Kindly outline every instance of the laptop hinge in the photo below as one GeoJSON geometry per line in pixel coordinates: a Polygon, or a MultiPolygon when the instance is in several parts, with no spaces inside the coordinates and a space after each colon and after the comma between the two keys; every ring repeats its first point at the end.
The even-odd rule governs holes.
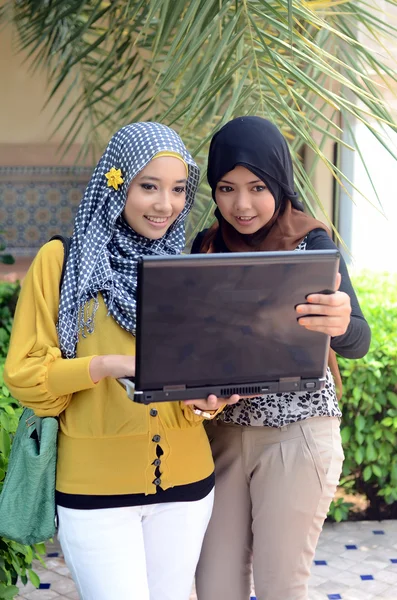
{"type": "Polygon", "coordinates": [[[174,385],[164,386],[163,389],[164,392],[183,391],[186,390],[186,385],[182,385],[184,384],[180,385],[174,385]]]}
{"type": "Polygon", "coordinates": [[[282,377],[284,378],[280,378],[279,382],[278,391],[282,393],[283,392],[300,391],[301,379],[300,377],[282,377]]]}

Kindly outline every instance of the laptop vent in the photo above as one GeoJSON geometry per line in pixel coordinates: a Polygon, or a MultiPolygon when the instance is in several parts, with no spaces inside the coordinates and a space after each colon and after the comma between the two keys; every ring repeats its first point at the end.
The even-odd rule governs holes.
{"type": "Polygon", "coordinates": [[[262,390],[261,386],[240,386],[236,387],[221,388],[221,397],[228,397],[234,394],[243,395],[252,395],[261,394],[261,390],[262,390]]]}

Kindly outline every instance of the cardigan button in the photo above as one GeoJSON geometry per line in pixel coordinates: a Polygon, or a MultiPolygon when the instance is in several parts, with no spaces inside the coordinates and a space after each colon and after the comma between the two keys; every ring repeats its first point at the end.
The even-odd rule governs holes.
{"type": "Polygon", "coordinates": [[[157,409],[152,408],[151,410],[150,408],[150,416],[154,417],[158,415],[158,413],[157,409]]]}
{"type": "Polygon", "coordinates": [[[152,441],[157,443],[160,442],[161,438],[161,436],[156,434],[156,435],[153,436],[152,441]]]}
{"type": "Polygon", "coordinates": [[[157,467],[158,466],[160,466],[161,462],[161,460],[157,458],[157,459],[154,460],[153,465],[157,467]]]}
{"type": "Polygon", "coordinates": [[[156,478],[153,483],[157,486],[159,486],[161,484],[161,480],[160,478],[156,478]]]}

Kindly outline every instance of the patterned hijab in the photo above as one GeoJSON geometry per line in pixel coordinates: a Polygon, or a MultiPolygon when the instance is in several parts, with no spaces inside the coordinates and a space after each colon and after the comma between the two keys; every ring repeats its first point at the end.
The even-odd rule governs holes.
{"type": "Polygon", "coordinates": [[[179,254],[185,246],[185,220],[192,206],[199,180],[199,170],[179,136],[169,127],[157,123],[141,122],[125,126],[112,137],[91,178],[77,212],[67,265],[61,291],[57,326],[60,346],[63,356],[70,358],[76,357],[76,346],[80,335],[84,337],[93,332],[95,314],[98,307],[98,294],[100,291],[109,313],[123,329],[135,334],[136,316],[137,261],[143,255],[179,254]],[[160,152],[173,152],[178,154],[188,166],[188,176],[186,188],[186,203],[182,212],[161,239],[151,240],[136,233],[126,222],[122,216],[130,183],[143,168],[160,152]],[[122,182],[117,189],[108,186],[107,175],[112,168],[121,171],[122,182]]]}

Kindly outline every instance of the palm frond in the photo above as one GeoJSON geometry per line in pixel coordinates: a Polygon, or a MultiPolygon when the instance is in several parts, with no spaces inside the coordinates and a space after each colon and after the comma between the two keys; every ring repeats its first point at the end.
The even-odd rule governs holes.
{"type": "MultiPolygon", "coordinates": [[[[49,84],[48,101],[57,101],[54,117],[54,133],[68,125],[61,149],[66,152],[75,141],[81,142],[80,158],[91,152],[98,154],[111,134],[125,123],[143,119],[159,120],[176,127],[203,167],[209,139],[217,128],[234,116],[257,113],[274,121],[289,139],[296,168],[297,186],[309,210],[324,209],[301,160],[302,148],[306,145],[323,162],[341,187],[352,185],[322,151],[326,140],[341,144],[342,132],[340,114],[364,124],[394,157],[396,151],[386,136],[381,134],[380,125],[396,130],[395,120],[384,98],[384,90],[396,90],[397,74],[389,47],[397,35],[397,20],[387,16],[369,0],[157,0],[121,0],[116,2],[90,0],[6,0],[0,11],[0,20],[12,22],[17,33],[18,49],[29,55],[32,68],[47,68],[49,84]]],[[[191,236],[211,220],[212,209],[208,189],[204,184],[198,195],[189,229],[191,236]]],[[[397,9],[397,0],[384,0],[385,11],[397,9]]],[[[357,149],[356,139],[351,135],[353,147],[357,149]]]]}

